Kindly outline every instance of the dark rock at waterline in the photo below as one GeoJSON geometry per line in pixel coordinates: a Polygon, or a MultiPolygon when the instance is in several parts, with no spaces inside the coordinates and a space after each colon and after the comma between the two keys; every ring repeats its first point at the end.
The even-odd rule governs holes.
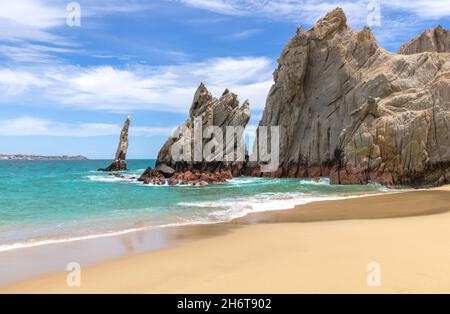
{"type": "Polygon", "coordinates": [[[232,172],[229,170],[207,171],[201,171],[197,170],[189,171],[182,172],[178,172],[168,180],[169,185],[184,185],[182,184],[202,186],[200,185],[216,184],[223,183],[233,178],[232,172]]]}
{"type": "Polygon", "coordinates": [[[121,171],[126,171],[127,169],[127,165],[125,160],[115,160],[106,168],[101,168],[96,171],[106,172],[121,171]]]}
{"type": "Polygon", "coordinates": [[[139,182],[143,182],[144,184],[161,185],[165,185],[167,182],[165,177],[159,171],[155,170],[154,170],[150,167],[148,167],[145,171],[138,179],[139,182]]]}
{"type": "Polygon", "coordinates": [[[113,173],[109,174],[109,176],[122,179],[134,180],[139,179],[135,176],[127,176],[122,174],[116,173],[113,173]]]}
{"type": "Polygon", "coordinates": [[[164,164],[160,164],[154,169],[157,171],[162,174],[165,178],[169,178],[171,177],[175,174],[175,170],[172,168],[164,164]]]}
{"type": "Polygon", "coordinates": [[[141,176],[138,180],[139,181],[145,184],[160,185],[192,185],[199,186],[211,184],[217,184],[226,182],[228,180],[233,178],[232,172],[228,170],[209,171],[189,170],[182,172],[175,172],[170,178],[166,178],[161,172],[156,170],[149,167],[141,176]]]}

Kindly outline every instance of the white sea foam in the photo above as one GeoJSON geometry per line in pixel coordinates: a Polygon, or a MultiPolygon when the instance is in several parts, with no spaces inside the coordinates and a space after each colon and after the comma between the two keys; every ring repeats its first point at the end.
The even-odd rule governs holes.
{"type": "Polygon", "coordinates": [[[310,202],[328,200],[343,198],[342,196],[315,197],[310,195],[289,193],[267,193],[261,195],[243,198],[219,200],[219,201],[193,203],[183,202],[177,205],[193,208],[208,208],[217,209],[208,214],[209,216],[222,221],[226,221],[245,216],[250,213],[274,210],[283,210],[293,208],[297,205],[305,204],[310,202]]]}
{"type": "Polygon", "coordinates": [[[242,178],[234,178],[227,181],[229,184],[234,185],[241,185],[254,183],[258,182],[260,178],[255,178],[246,177],[242,178]]]}
{"type": "Polygon", "coordinates": [[[330,179],[328,178],[322,177],[324,178],[319,178],[318,180],[310,179],[306,179],[300,180],[300,184],[307,185],[330,185],[330,179]]]}
{"type": "Polygon", "coordinates": [[[116,182],[133,182],[137,180],[133,179],[136,177],[134,176],[128,175],[123,175],[123,177],[118,177],[107,175],[89,175],[91,176],[87,176],[86,178],[92,181],[101,182],[115,183],[116,182]]]}
{"type": "MultiPolygon", "coordinates": [[[[169,186],[169,184],[167,180],[166,180],[165,184],[142,184],[144,183],[138,181],[137,178],[140,175],[125,174],[121,174],[120,178],[115,176],[109,175],[94,175],[86,176],[87,179],[91,181],[99,182],[112,183],[128,183],[135,184],[147,187],[165,187],[169,186]]],[[[172,186],[183,187],[198,187],[197,185],[191,184],[177,184],[172,186]]]]}
{"type": "Polygon", "coordinates": [[[114,183],[128,183],[151,187],[158,187],[166,186],[170,185],[166,182],[167,183],[162,185],[156,184],[145,184],[145,185],[137,180],[138,175],[126,174],[121,174],[121,176],[119,177],[107,175],[103,175],[89,176],[86,177],[88,180],[97,182],[114,183]]]}
{"type": "Polygon", "coordinates": [[[197,208],[202,209],[208,209],[206,208],[217,209],[207,214],[215,220],[224,221],[228,221],[245,216],[251,213],[269,211],[291,209],[298,205],[308,204],[312,202],[336,200],[372,196],[386,193],[369,193],[357,195],[314,195],[302,193],[290,192],[292,193],[266,193],[254,196],[231,199],[227,199],[215,201],[199,202],[182,202],[178,203],[179,206],[186,207],[193,209],[197,208]]]}

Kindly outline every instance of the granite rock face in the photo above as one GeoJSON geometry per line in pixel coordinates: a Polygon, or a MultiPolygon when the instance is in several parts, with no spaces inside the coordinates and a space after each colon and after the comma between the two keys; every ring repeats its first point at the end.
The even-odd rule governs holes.
{"type": "Polygon", "coordinates": [[[128,139],[129,127],[132,119],[128,116],[125,122],[120,135],[119,143],[114,161],[106,168],[101,168],[97,171],[109,172],[114,171],[123,171],[127,170],[126,157],[129,143],[128,139]]]}
{"type": "Polygon", "coordinates": [[[364,184],[371,181],[391,186],[406,185],[427,185],[442,184],[450,181],[450,54],[439,52],[448,48],[449,42],[448,33],[439,28],[435,32],[439,39],[430,46],[419,37],[401,49],[403,54],[393,54],[379,47],[373,34],[369,28],[356,32],[347,26],[347,19],[342,9],[338,8],[325,16],[311,29],[305,32],[301,30],[288,42],[278,61],[278,68],[274,73],[275,84],[271,88],[260,126],[281,126],[280,145],[280,165],[278,171],[262,174],[256,164],[245,169],[247,174],[258,176],[287,177],[307,177],[330,176],[334,184],[364,184]],[[429,48],[435,52],[426,52],[429,48]]]}
{"type": "Polygon", "coordinates": [[[169,184],[196,184],[224,182],[231,177],[240,175],[248,158],[241,132],[237,132],[232,136],[228,137],[228,127],[240,127],[242,132],[250,119],[250,110],[248,100],[240,107],[237,95],[227,89],[220,98],[214,98],[202,82],[196,92],[190,110],[188,120],[177,128],[175,132],[176,136],[168,139],[159,152],[154,170],[148,169],[139,180],[153,184],[153,178],[161,175],[167,179],[169,184]],[[190,152],[187,158],[182,159],[174,157],[175,146],[187,148],[190,152]],[[206,158],[205,153],[206,148],[215,146],[219,142],[224,143],[220,149],[211,149],[211,156],[219,158],[206,158]],[[217,127],[222,133],[221,139],[217,134],[207,134],[211,126],[217,127]],[[200,139],[197,145],[193,142],[195,138],[200,139]]]}
{"type": "Polygon", "coordinates": [[[400,49],[398,53],[407,55],[420,53],[427,52],[450,53],[450,31],[445,29],[441,26],[436,27],[438,28],[428,30],[424,32],[409,42],[403,45],[400,49]]]}

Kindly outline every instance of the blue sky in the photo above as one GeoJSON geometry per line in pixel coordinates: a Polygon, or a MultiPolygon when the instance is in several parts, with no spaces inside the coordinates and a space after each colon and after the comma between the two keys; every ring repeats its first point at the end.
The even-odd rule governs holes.
{"type": "Polygon", "coordinates": [[[261,115],[267,93],[272,83],[272,73],[276,66],[276,60],[285,44],[299,26],[307,29],[321,16],[338,6],[343,7],[348,16],[350,26],[357,30],[367,25],[368,3],[379,3],[381,10],[381,24],[372,28],[381,46],[393,52],[402,44],[426,29],[441,25],[450,29],[450,0],[421,0],[417,1],[389,0],[371,1],[367,0],[329,1],[303,0],[155,0],[149,1],[105,0],[77,1],[81,9],[81,27],[69,27],[66,22],[68,1],[44,0],[0,0],[0,153],[42,154],[47,155],[80,154],[93,158],[113,158],[121,125],[129,113],[132,117],[129,158],[153,158],[170,133],[171,129],[185,120],[196,88],[202,80],[215,95],[219,95],[226,87],[239,94],[241,102],[249,98],[252,111],[251,125],[256,125],[261,115]]]}

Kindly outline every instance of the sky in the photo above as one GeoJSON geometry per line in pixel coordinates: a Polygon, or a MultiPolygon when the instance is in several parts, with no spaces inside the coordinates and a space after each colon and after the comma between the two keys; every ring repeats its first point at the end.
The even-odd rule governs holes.
{"type": "Polygon", "coordinates": [[[252,114],[250,129],[258,124],[272,80],[272,75],[282,48],[294,34],[298,26],[307,29],[329,11],[339,6],[347,12],[348,24],[357,31],[369,23],[381,47],[393,52],[424,30],[440,25],[450,29],[450,0],[349,0],[345,1],[287,0],[82,0],[75,2],[56,0],[0,0],[0,153],[13,154],[67,155],[82,155],[95,159],[110,159],[114,157],[121,127],[127,115],[131,115],[129,158],[149,159],[154,158],[174,127],[185,121],[196,89],[202,81],[215,96],[220,96],[226,88],[238,94],[241,102],[249,98],[252,114]],[[368,17],[378,9],[380,14],[379,24],[368,17]]]}

